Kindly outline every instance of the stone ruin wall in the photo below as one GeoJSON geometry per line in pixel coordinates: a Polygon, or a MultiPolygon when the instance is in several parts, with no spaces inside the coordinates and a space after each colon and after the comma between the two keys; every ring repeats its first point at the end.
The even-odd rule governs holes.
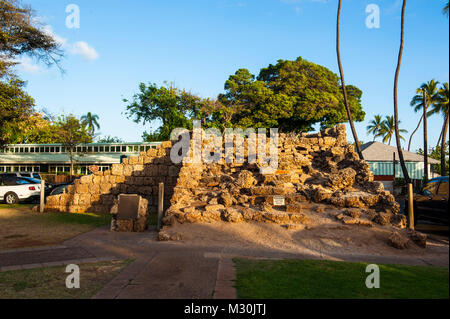
{"type": "Polygon", "coordinates": [[[46,211],[51,211],[77,213],[93,212],[94,213],[109,213],[116,202],[119,194],[137,194],[148,200],[150,213],[157,213],[159,183],[164,183],[165,187],[164,196],[165,208],[169,205],[181,166],[181,164],[173,164],[170,158],[170,150],[172,146],[172,142],[164,142],[155,149],[151,149],[146,152],[141,152],[139,156],[132,156],[123,160],[122,164],[113,164],[110,170],[103,172],[97,172],[91,175],[82,177],[69,186],[65,194],[47,197],[47,201],[45,207],[46,211]]]}
{"type": "Polygon", "coordinates": [[[205,164],[173,164],[170,158],[171,142],[164,142],[157,148],[141,153],[139,157],[131,157],[120,164],[114,164],[110,170],[83,177],[70,186],[66,194],[47,197],[46,211],[108,213],[116,201],[118,194],[138,194],[148,200],[151,212],[157,212],[158,183],[165,183],[165,194],[166,222],[170,224],[175,219],[181,222],[206,222],[223,220],[233,222],[248,220],[282,223],[301,223],[305,217],[301,212],[303,202],[327,203],[340,208],[359,208],[368,216],[368,220],[383,224],[391,224],[403,225],[405,221],[399,214],[399,207],[392,195],[384,189],[381,183],[373,181],[373,176],[367,163],[359,158],[353,147],[347,143],[345,125],[339,125],[314,134],[280,134],[278,148],[278,169],[274,174],[260,175],[259,164],[236,164],[217,163],[205,164]],[[283,195],[287,204],[283,207],[273,207],[273,195],[283,195]]]}

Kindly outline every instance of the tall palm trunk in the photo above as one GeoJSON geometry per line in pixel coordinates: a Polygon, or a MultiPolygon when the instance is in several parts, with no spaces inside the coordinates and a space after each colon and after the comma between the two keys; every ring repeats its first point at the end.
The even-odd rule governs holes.
{"type": "Polygon", "coordinates": [[[423,118],[423,113],[416,128],[412,133],[410,136],[409,142],[408,145],[408,151],[410,151],[411,143],[413,135],[414,135],[419,128],[422,122],[423,118]]]}
{"type": "Polygon", "coordinates": [[[341,82],[344,99],[345,106],[348,118],[349,123],[355,143],[355,146],[360,159],[364,159],[360,146],[356,131],[354,125],[350,107],[348,101],[347,91],[346,89],[343,70],[341,62],[340,53],[340,16],[342,0],[339,0],[337,16],[337,24],[336,31],[337,29],[336,38],[336,47],[337,57],[339,68],[341,78],[341,82]]]}
{"type": "MultiPolygon", "coordinates": [[[[440,146],[443,133],[444,129],[444,128],[446,125],[446,121],[444,118],[444,123],[439,137],[436,145],[436,149],[439,145],[440,146]]],[[[448,115],[445,115],[445,119],[447,116],[448,115]]]]}
{"type": "Polygon", "coordinates": [[[446,166],[445,149],[447,130],[447,128],[448,126],[450,131],[450,122],[449,113],[447,112],[445,117],[444,126],[442,134],[441,145],[441,176],[445,176],[446,175],[446,171],[445,166],[446,166]]]}
{"type": "Polygon", "coordinates": [[[428,180],[428,151],[427,130],[427,104],[428,106],[427,99],[427,94],[425,89],[423,90],[423,94],[424,108],[423,106],[424,130],[424,181],[427,182],[428,180]]]}
{"type": "Polygon", "coordinates": [[[398,79],[401,66],[401,62],[403,50],[404,42],[404,24],[405,16],[406,0],[403,0],[402,8],[401,21],[401,35],[400,48],[399,50],[397,66],[395,74],[394,87],[394,110],[395,132],[396,137],[397,149],[399,154],[399,158],[402,170],[406,183],[411,183],[411,182],[405,163],[400,139],[399,128],[398,121],[399,123],[398,112],[398,96],[397,92],[398,84],[398,79]]]}

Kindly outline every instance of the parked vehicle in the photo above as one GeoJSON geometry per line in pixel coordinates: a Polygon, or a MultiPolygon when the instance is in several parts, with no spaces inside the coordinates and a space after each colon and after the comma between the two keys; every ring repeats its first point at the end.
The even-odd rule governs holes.
{"type": "Polygon", "coordinates": [[[40,174],[41,173],[35,172],[12,172],[10,173],[4,173],[0,175],[5,176],[11,176],[24,177],[28,177],[37,179],[41,180],[42,178],[40,174]]]}
{"type": "Polygon", "coordinates": [[[448,210],[449,190],[449,176],[434,178],[427,182],[419,194],[414,194],[413,208],[414,210],[414,222],[416,225],[418,220],[423,220],[435,223],[449,225],[449,214],[448,210]]]}
{"type": "Polygon", "coordinates": [[[4,176],[0,175],[0,201],[3,201],[8,204],[16,204],[21,201],[32,200],[37,200],[40,196],[40,192],[41,186],[39,180],[25,177],[9,176],[4,176]]]}

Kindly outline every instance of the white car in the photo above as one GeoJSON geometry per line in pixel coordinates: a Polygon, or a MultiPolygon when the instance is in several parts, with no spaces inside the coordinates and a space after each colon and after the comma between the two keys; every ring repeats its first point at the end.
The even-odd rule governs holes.
{"type": "Polygon", "coordinates": [[[8,176],[2,177],[0,174],[0,202],[4,201],[7,204],[16,204],[21,201],[39,198],[40,194],[40,190],[41,186],[39,180],[23,177],[14,177],[8,176]]]}

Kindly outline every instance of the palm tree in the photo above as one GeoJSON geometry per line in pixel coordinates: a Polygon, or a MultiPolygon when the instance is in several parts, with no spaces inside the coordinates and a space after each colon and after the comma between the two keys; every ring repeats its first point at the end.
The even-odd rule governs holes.
{"type": "Polygon", "coordinates": [[[448,17],[449,15],[449,1],[447,1],[447,2],[442,11],[444,12],[442,13],[448,17]]]}
{"type": "Polygon", "coordinates": [[[89,133],[93,138],[95,131],[96,127],[98,130],[100,127],[99,123],[98,122],[99,116],[90,112],[86,113],[88,114],[82,116],[81,119],[83,124],[87,126],[89,133]]]}
{"type": "Polygon", "coordinates": [[[366,128],[368,134],[372,134],[374,136],[373,141],[375,141],[376,137],[379,136],[380,131],[382,126],[382,116],[380,115],[375,115],[374,119],[372,120],[366,128]]]}
{"type": "Polygon", "coordinates": [[[441,145],[441,175],[444,176],[445,174],[445,151],[447,130],[450,124],[449,109],[449,85],[446,81],[438,91],[438,98],[437,102],[433,105],[431,109],[427,114],[429,116],[436,114],[442,114],[444,118],[444,122],[442,127],[440,139],[441,145]]]}
{"type": "MultiPolygon", "coordinates": [[[[423,110],[424,105],[423,92],[425,89],[427,102],[425,108],[428,109],[428,107],[432,106],[438,102],[439,96],[438,91],[438,87],[439,81],[432,80],[422,84],[416,91],[416,95],[412,99],[410,103],[411,106],[414,107],[414,111],[417,112],[420,110],[423,110]]],[[[408,147],[408,151],[410,151],[411,144],[412,138],[420,126],[424,118],[424,114],[423,113],[416,128],[411,135],[409,140],[408,147]]]]}
{"type": "Polygon", "coordinates": [[[401,30],[400,45],[397,64],[394,81],[394,90],[393,94],[394,102],[394,118],[396,141],[399,158],[404,178],[407,184],[411,183],[411,182],[405,163],[403,153],[401,146],[399,127],[398,128],[399,123],[398,108],[398,96],[397,92],[398,84],[398,79],[401,65],[401,61],[403,52],[404,40],[404,26],[405,16],[406,0],[403,0],[401,18],[401,30]]]}
{"type": "MultiPolygon", "coordinates": [[[[389,142],[388,143],[389,146],[391,144],[391,140],[395,133],[395,121],[394,116],[386,116],[385,120],[381,123],[381,127],[378,133],[375,137],[382,137],[382,139],[383,143],[389,142]]],[[[399,133],[406,133],[408,132],[404,129],[399,129],[399,133]]],[[[405,138],[401,135],[400,135],[400,139],[405,140],[405,138]]],[[[400,125],[401,121],[399,121],[400,125]]]]}
{"type": "Polygon", "coordinates": [[[355,144],[356,149],[360,159],[364,159],[363,156],[360,145],[354,125],[352,116],[348,101],[347,90],[345,84],[344,75],[340,55],[340,14],[341,10],[342,0],[339,0],[337,15],[336,40],[336,47],[337,57],[339,68],[341,79],[341,84],[344,98],[345,106],[348,118],[349,124],[351,128],[352,134],[354,138],[355,144]]]}

